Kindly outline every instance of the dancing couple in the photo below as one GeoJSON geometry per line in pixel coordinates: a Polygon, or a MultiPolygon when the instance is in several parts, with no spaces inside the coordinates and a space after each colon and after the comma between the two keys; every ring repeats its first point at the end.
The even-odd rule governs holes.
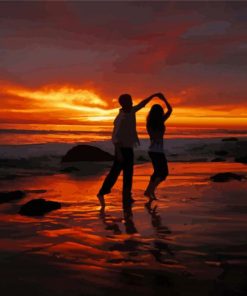
{"type": "Polygon", "coordinates": [[[155,97],[157,97],[164,102],[167,109],[166,113],[160,104],[154,104],[151,108],[147,117],[146,126],[150,139],[150,145],[148,151],[154,170],[144,194],[146,196],[152,200],[156,199],[155,190],[160,183],[165,180],[168,175],[168,167],[163,145],[163,139],[165,132],[165,123],[172,113],[172,108],[165,97],[162,93],[156,93],[143,100],[137,105],[133,106],[131,94],[121,94],[119,98],[119,103],[121,107],[117,116],[114,121],[114,127],[112,136],[112,140],[115,147],[115,155],[113,164],[109,172],[104,181],[102,186],[97,195],[102,207],[105,207],[105,202],[104,195],[110,193],[112,188],[121,172],[123,170],[123,188],[122,192],[123,200],[123,204],[128,205],[134,201],[132,197],[132,182],[133,176],[134,154],[133,148],[140,143],[139,142],[136,127],[136,112],[143,108],[155,97]]]}

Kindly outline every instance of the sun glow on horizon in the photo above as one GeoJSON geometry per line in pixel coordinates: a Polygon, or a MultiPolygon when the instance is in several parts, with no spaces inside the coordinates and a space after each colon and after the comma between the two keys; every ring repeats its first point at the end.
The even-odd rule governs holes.
{"type": "MultiPolygon", "coordinates": [[[[34,89],[26,88],[18,86],[5,85],[1,90],[2,102],[2,107],[0,111],[1,119],[1,123],[6,124],[18,124],[27,123],[32,124],[75,125],[86,124],[94,125],[104,124],[111,126],[114,119],[118,112],[119,107],[115,99],[107,99],[100,96],[95,91],[80,87],[59,85],[55,86],[47,86],[34,89]]],[[[231,111],[227,108],[223,108],[219,109],[208,106],[205,107],[195,106],[188,107],[182,106],[179,96],[173,96],[169,100],[173,106],[173,113],[168,122],[169,126],[200,127],[226,127],[247,128],[247,114],[244,107],[232,106],[231,111]]],[[[159,103],[165,107],[163,102],[158,99],[154,99],[154,101],[150,103],[137,114],[137,119],[138,125],[144,127],[148,112],[153,103],[159,103]]],[[[135,98],[134,104],[139,103],[143,98],[135,98]]]]}

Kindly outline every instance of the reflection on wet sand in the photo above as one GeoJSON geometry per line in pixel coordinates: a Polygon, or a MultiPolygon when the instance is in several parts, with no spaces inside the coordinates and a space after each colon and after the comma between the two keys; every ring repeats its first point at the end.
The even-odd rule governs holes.
{"type": "MultiPolygon", "coordinates": [[[[152,206],[153,200],[151,199],[146,203],[144,205],[147,211],[151,218],[151,224],[154,229],[155,233],[154,238],[147,241],[140,236],[127,236],[126,239],[123,235],[123,240],[122,242],[120,236],[117,243],[110,245],[109,250],[117,250],[125,253],[125,262],[135,262],[138,260],[142,261],[142,257],[146,254],[150,253],[157,262],[166,264],[169,260],[169,259],[174,257],[174,253],[165,241],[167,237],[171,232],[168,227],[162,225],[162,219],[157,210],[157,205],[152,206]],[[130,257],[127,259],[126,258],[127,251],[130,257]],[[133,261],[133,259],[129,258],[134,256],[135,257],[133,261]]],[[[111,214],[106,214],[106,210],[105,207],[101,207],[100,212],[100,217],[106,230],[111,231],[114,235],[118,235],[122,234],[120,227],[120,225],[124,225],[125,233],[129,235],[138,234],[138,231],[135,224],[133,213],[133,204],[123,204],[123,219],[119,219],[110,215],[111,214]]],[[[116,260],[110,260],[111,263],[116,262],[116,260]]],[[[117,262],[121,261],[118,258],[117,262]]]]}
{"type": "Polygon", "coordinates": [[[116,219],[110,215],[108,214],[106,214],[105,207],[101,207],[99,216],[105,226],[105,230],[109,230],[113,232],[114,235],[117,235],[122,233],[117,223],[116,219]]]}
{"type": "Polygon", "coordinates": [[[151,224],[154,228],[156,233],[154,241],[154,248],[150,249],[150,253],[154,256],[155,260],[161,263],[167,263],[166,260],[167,259],[174,256],[174,254],[170,247],[168,245],[163,239],[165,239],[167,235],[171,234],[171,232],[168,227],[162,225],[162,219],[160,215],[158,213],[158,206],[156,205],[155,204],[152,208],[153,199],[150,199],[145,205],[146,208],[151,217],[151,224]]]}
{"type": "Polygon", "coordinates": [[[152,168],[147,164],[136,166],[135,172],[134,195],[136,202],[128,206],[123,206],[121,196],[121,179],[112,193],[106,196],[106,207],[101,208],[95,194],[101,182],[101,178],[74,178],[70,176],[62,175],[16,179],[11,184],[0,181],[1,190],[28,190],[27,196],[22,200],[1,205],[0,225],[1,263],[0,278],[4,278],[4,295],[16,295],[10,279],[17,278],[16,286],[18,291],[27,291],[38,296],[51,295],[59,296],[69,294],[68,290],[63,294],[59,293],[58,279],[66,282],[65,287],[70,287],[75,295],[103,295],[114,293],[125,295],[134,289],[136,295],[157,295],[167,293],[171,295],[186,295],[183,291],[189,291],[187,295],[199,295],[201,290],[213,295],[224,295],[219,285],[215,291],[214,285],[219,282],[227,291],[237,289],[241,292],[246,266],[246,226],[246,198],[247,182],[230,182],[223,185],[209,182],[209,176],[216,172],[230,170],[237,172],[247,172],[246,166],[238,164],[215,164],[205,163],[201,164],[175,163],[170,165],[171,173],[164,186],[158,189],[159,201],[148,201],[142,194],[152,168]],[[38,197],[61,202],[63,207],[42,217],[25,217],[17,214],[21,204],[38,197]],[[39,289],[46,288],[46,294],[38,294],[32,287],[34,281],[39,289]],[[22,278],[17,280],[20,273],[22,278]]]}
{"type": "Polygon", "coordinates": [[[122,232],[119,227],[118,223],[122,223],[122,220],[124,220],[125,230],[126,234],[133,234],[138,232],[135,226],[133,219],[132,204],[127,204],[123,203],[122,208],[123,206],[123,219],[119,219],[113,217],[109,214],[106,214],[106,211],[105,206],[101,206],[102,204],[100,203],[100,212],[99,216],[101,219],[104,225],[106,230],[112,230],[114,235],[121,234],[122,232]]]}
{"type": "Polygon", "coordinates": [[[123,209],[124,217],[126,232],[128,234],[133,234],[138,232],[135,226],[133,218],[132,208],[132,204],[128,205],[123,205],[123,209]]]}
{"type": "Polygon", "coordinates": [[[158,206],[156,203],[152,208],[152,203],[154,203],[153,199],[150,199],[145,205],[146,208],[151,217],[151,224],[154,228],[156,230],[156,234],[158,238],[163,238],[165,235],[170,234],[171,234],[171,232],[167,226],[163,226],[162,223],[162,219],[158,212],[158,206]]]}

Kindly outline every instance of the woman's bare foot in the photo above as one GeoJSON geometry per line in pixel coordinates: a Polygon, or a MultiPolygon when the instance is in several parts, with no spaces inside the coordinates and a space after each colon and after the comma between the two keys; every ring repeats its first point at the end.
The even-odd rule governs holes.
{"type": "Polygon", "coordinates": [[[153,200],[157,200],[157,197],[156,197],[154,192],[150,192],[146,190],[144,193],[145,196],[148,197],[153,200]]]}

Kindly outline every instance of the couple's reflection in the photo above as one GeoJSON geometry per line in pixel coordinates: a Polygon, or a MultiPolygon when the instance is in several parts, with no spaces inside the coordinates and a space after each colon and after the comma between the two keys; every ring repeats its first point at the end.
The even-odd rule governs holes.
{"type": "Polygon", "coordinates": [[[134,223],[133,216],[132,208],[132,204],[128,204],[130,205],[123,205],[123,209],[124,221],[126,232],[128,234],[133,234],[138,232],[134,223]]]}
{"type": "Polygon", "coordinates": [[[114,235],[118,235],[122,233],[117,222],[118,222],[115,218],[105,212],[105,207],[101,207],[100,212],[99,214],[100,218],[105,226],[105,230],[110,230],[112,231],[114,235]]]}
{"type": "Polygon", "coordinates": [[[155,230],[156,234],[154,242],[154,248],[150,249],[150,253],[154,256],[155,260],[161,263],[165,263],[165,261],[167,258],[167,256],[174,256],[173,252],[165,241],[167,237],[167,235],[171,234],[171,233],[170,229],[166,226],[162,225],[162,220],[157,210],[158,206],[156,205],[152,206],[153,200],[154,199],[150,199],[145,205],[145,207],[150,215],[151,217],[151,223],[152,225],[155,230]]]}
{"type": "MultiPolygon", "coordinates": [[[[108,214],[106,214],[105,207],[101,207],[100,212],[100,217],[104,225],[106,230],[112,230],[113,234],[117,235],[122,233],[118,224],[119,221],[120,223],[122,219],[117,219],[112,216],[108,214]]],[[[124,220],[125,230],[127,234],[134,234],[138,232],[135,226],[133,218],[132,205],[133,204],[127,204],[123,203],[123,214],[124,220]]]]}
{"type": "MultiPolygon", "coordinates": [[[[149,253],[153,256],[156,261],[160,263],[166,263],[167,257],[174,256],[173,252],[165,241],[167,237],[171,232],[168,227],[164,226],[162,223],[162,218],[158,212],[158,208],[152,198],[145,205],[147,212],[151,218],[151,224],[155,231],[154,239],[150,245],[149,249],[149,253]]],[[[103,222],[106,230],[112,231],[114,235],[118,235],[122,234],[122,232],[119,225],[124,224],[125,228],[125,232],[128,234],[133,234],[138,233],[137,229],[134,222],[132,208],[132,204],[123,204],[123,219],[114,217],[108,214],[106,214],[105,207],[102,207],[100,211],[100,217],[103,222]]],[[[124,247],[120,247],[121,250],[127,250],[136,251],[141,254],[143,252],[143,248],[139,249],[140,244],[143,244],[142,240],[137,239],[135,244],[132,243],[130,249],[130,241],[131,240],[127,239],[123,241],[124,247]]]]}
{"type": "Polygon", "coordinates": [[[161,217],[158,212],[157,209],[158,207],[156,203],[153,207],[152,204],[154,200],[152,199],[150,199],[145,205],[145,207],[147,210],[151,217],[151,223],[156,232],[156,234],[158,238],[162,238],[166,235],[171,233],[171,232],[167,226],[162,225],[162,221],[161,217]]]}
{"type": "MultiPolygon", "coordinates": [[[[157,204],[153,204],[153,199],[149,199],[149,200],[146,204],[145,202],[145,207],[147,211],[151,218],[151,224],[155,230],[156,236],[157,238],[161,238],[161,239],[170,234],[171,232],[168,227],[163,225],[161,217],[157,210],[158,208],[157,204]]],[[[122,219],[119,219],[115,218],[109,214],[106,213],[105,208],[106,207],[101,207],[100,212],[100,217],[104,225],[106,230],[112,230],[114,234],[121,234],[122,232],[119,227],[118,223],[121,223],[122,219]]],[[[123,216],[124,220],[125,230],[127,234],[131,234],[138,233],[138,231],[135,225],[133,217],[132,204],[127,204],[123,203],[122,205],[123,211],[123,216]]]]}

